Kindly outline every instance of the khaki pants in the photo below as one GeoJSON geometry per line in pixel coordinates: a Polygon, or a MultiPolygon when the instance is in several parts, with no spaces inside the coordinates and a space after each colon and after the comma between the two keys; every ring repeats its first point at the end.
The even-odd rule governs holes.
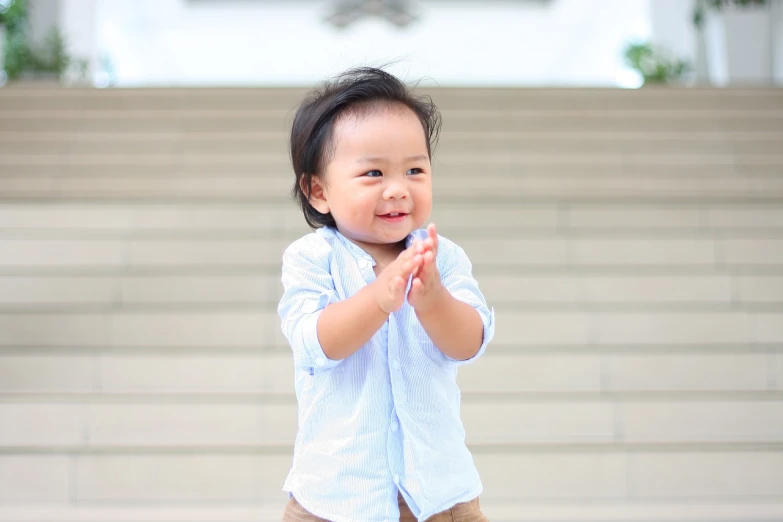
{"type": "MultiPolygon", "coordinates": [[[[488,522],[488,519],[483,515],[481,511],[478,497],[470,501],[457,504],[451,508],[436,514],[428,519],[427,522],[488,522]]],[[[327,520],[316,516],[310,513],[306,510],[297,502],[295,498],[291,497],[284,511],[282,522],[330,522],[327,520]]],[[[416,518],[412,513],[400,493],[398,496],[400,515],[400,522],[416,522],[416,518]]]]}

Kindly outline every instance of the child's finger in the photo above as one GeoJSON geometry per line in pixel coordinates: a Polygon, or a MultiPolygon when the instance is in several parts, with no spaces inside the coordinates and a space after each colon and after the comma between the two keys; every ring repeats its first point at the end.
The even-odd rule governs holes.
{"type": "Polygon", "coordinates": [[[412,280],[411,287],[409,294],[408,300],[411,304],[415,304],[415,302],[419,293],[423,287],[423,284],[420,278],[417,277],[412,280]]]}
{"type": "Polygon", "coordinates": [[[429,277],[433,271],[434,265],[434,253],[429,249],[422,257],[422,261],[416,274],[418,278],[425,280],[429,277]]]}
{"type": "Polygon", "coordinates": [[[397,299],[401,295],[405,288],[405,281],[401,276],[397,276],[393,279],[391,291],[393,299],[397,299]]]}
{"type": "Polygon", "coordinates": [[[437,254],[438,242],[437,230],[434,223],[431,223],[428,227],[427,232],[428,230],[428,236],[432,243],[432,248],[437,254]]]}
{"type": "Polygon", "coordinates": [[[410,247],[402,251],[398,256],[397,260],[404,262],[408,259],[412,258],[414,256],[418,253],[417,249],[415,244],[410,247]]]}
{"type": "Polygon", "coordinates": [[[421,264],[423,260],[421,255],[417,254],[413,258],[406,261],[402,266],[401,271],[399,275],[406,278],[419,269],[421,264]]]}

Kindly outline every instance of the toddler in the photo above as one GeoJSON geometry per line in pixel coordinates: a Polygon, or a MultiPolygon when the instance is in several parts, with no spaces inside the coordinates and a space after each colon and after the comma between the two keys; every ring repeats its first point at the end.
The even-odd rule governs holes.
{"type": "Polygon", "coordinates": [[[310,94],[299,107],[293,122],[290,145],[295,180],[294,193],[313,232],[293,242],[283,254],[282,277],[284,292],[278,307],[283,332],[293,351],[298,412],[298,427],[292,465],[283,488],[290,495],[283,521],[367,522],[444,520],[485,521],[479,505],[482,483],[468,448],[460,415],[460,391],[456,383],[457,367],[476,360],[485,350],[494,333],[494,310],[490,310],[471,272],[471,263],[462,248],[440,235],[428,221],[432,206],[432,153],[440,127],[440,113],[428,98],[414,96],[399,79],[380,69],[362,68],[349,71],[310,94]]]}

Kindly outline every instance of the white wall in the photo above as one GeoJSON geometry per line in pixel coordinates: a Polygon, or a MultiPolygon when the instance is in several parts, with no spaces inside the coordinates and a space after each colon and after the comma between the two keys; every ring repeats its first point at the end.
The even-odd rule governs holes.
{"type": "Polygon", "coordinates": [[[771,15],[772,19],[771,23],[772,45],[773,73],[776,85],[783,85],[783,0],[772,0],[771,9],[771,15]]]}
{"type": "Polygon", "coordinates": [[[43,44],[51,31],[57,27],[60,7],[60,0],[31,0],[29,6],[30,38],[33,44],[37,46],[43,44]]]}
{"type": "Polygon", "coordinates": [[[650,15],[651,39],[655,45],[660,47],[671,53],[673,57],[687,60],[693,67],[694,79],[699,83],[708,83],[707,63],[704,47],[704,40],[693,24],[693,14],[696,2],[692,0],[652,0],[650,4],[650,15]]]}
{"type": "Polygon", "coordinates": [[[98,0],[98,51],[111,59],[118,85],[309,85],[355,64],[374,64],[397,59],[401,62],[391,70],[412,80],[428,76],[441,85],[617,85],[618,72],[623,68],[622,49],[630,39],[649,36],[649,0],[617,0],[485,1],[427,0],[414,1],[420,21],[402,31],[379,19],[366,19],[342,31],[322,22],[330,4],[324,1],[174,0],[98,0]]]}
{"type": "Polygon", "coordinates": [[[655,43],[672,52],[675,56],[692,61],[696,59],[696,33],[693,29],[692,16],[695,2],[691,0],[652,0],[650,4],[650,15],[651,35],[655,43]]]}
{"type": "Polygon", "coordinates": [[[99,22],[97,15],[98,0],[60,0],[59,22],[70,52],[77,60],[85,60],[87,64],[86,79],[76,78],[77,72],[73,69],[70,73],[79,81],[90,81],[98,67],[98,54],[97,29],[99,22]]]}

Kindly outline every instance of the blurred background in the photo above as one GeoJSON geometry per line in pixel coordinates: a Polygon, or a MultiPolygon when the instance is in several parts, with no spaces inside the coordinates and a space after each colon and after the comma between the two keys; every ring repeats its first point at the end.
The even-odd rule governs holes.
{"type": "Polygon", "coordinates": [[[285,143],[295,108],[308,87],[353,65],[383,65],[431,96],[443,112],[444,128],[434,161],[435,220],[441,233],[464,247],[497,318],[497,335],[484,357],[459,372],[466,437],[484,481],[482,507],[492,522],[783,522],[783,151],[783,1],[627,0],[0,0],[0,246],[0,522],[248,522],[280,520],[286,496],[280,489],[289,467],[296,425],[292,359],[277,318],[282,250],[309,229],[288,193],[294,180],[285,143]]]}

